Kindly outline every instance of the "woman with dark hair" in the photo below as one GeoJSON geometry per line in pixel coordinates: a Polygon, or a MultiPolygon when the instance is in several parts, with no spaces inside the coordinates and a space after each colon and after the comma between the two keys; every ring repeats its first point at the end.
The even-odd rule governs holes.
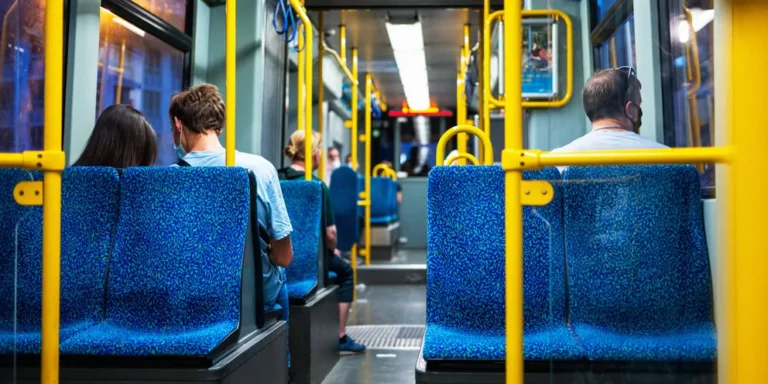
{"type": "Polygon", "coordinates": [[[107,166],[117,168],[125,168],[135,166],[148,166],[153,164],[157,155],[157,139],[153,129],[142,113],[130,106],[121,104],[111,106],[104,110],[98,119],[84,150],[80,157],[73,165],[78,166],[107,166]]]}

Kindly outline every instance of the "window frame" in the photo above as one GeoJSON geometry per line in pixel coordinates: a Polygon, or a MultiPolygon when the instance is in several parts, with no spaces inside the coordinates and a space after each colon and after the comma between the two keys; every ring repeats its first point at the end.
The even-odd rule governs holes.
{"type": "Polygon", "coordinates": [[[188,88],[191,84],[191,69],[192,53],[194,46],[194,17],[196,9],[196,0],[186,0],[185,31],[180,30],[168,22],[131,0],[101,0],[101,6],[140,29],[183,53],[182,89],[188,88]]]}

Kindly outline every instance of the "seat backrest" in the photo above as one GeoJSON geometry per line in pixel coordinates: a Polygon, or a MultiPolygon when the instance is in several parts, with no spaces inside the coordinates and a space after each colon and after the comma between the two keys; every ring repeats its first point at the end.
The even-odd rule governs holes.
{"type": "MultiPolygon", "coordinates": [[[[61,250],[61,300],[60,321],[63,328],[95,323],[102,319],[104,308],[105,282],[107,266],[118,222],[119,200],[119,175],[113,167],[69,167],[62,173],[61,250]]],[[[20,318],[19,324],[29,327],[27,331],[40,331],[40,321],[42,282],[41,275],[43,251],[42,224],[43,220],[42,207],[34,207],[33,211],[23,220],[19,228],[20,253],[23,257],[19,265],[19,288],[20,315],[25,314],[24,319],[20,318]]]]}
{"type": "MultiPolygon", "coordinates": [[[[107,317],[125,327],[151,332],[178,331],[183,332],[215,327],[227,334],[237,329],[241,313],[241,282],[251,206],[249,180],[246,170],[238,167],[152,167],[125,169],[121,182],[120,219],[109,272],[107,300],[107,317]]],[[[210,339],[210,344],[191,346],[195,351],[212,351],[222,340],[210,339]]]]}
{"type": "Polygon", "coordinates": [[[566,248],[569,264],[569,292],[571,321],[636,332],[678,329],[692,323],[709,322],[712,316],[711,286],[698,174],[694,167],[687,165],[655,165],[648,166],[570,167],[565,173],[564,211],[566,248]]]}
{"type": "Polygon", "coordinates": [[[392,219],[392,179],[381,177],[371,177],[371,218],[378,221],[387,222],[392,219]]]}
{"type": "MultiPolygon", "coordinates": [[[[427,322],[488,333],[504,334],[504,262],[505,258],[504,197],[504,172],[499,166],[465,166],[461,167],[435,167],[429,175],[428,190],[427,322]]],[[[523,215],[524,233],[524,306],[525,328],[529,329],[557,322],[565,324],[565,274],[561,232],[557,229],[561,222],[562,206],[559,174],[554,168],[538,172],[525,172],[524,178],[553,180],[555,194],[552,204],[537,208],[525,207],[523,215]]]]}
{"type": "Polygon", "coordinates": [[[353,245],[357,242],[360,229],[358,210],[359,192],[361,192],[359,179],[360,178],[356,171],[349,167],[340,167],[333,172],[331,178],[331,200],[335,217],[335,221],[337,228],[337,248],[341,251],[345,252],[350,251],[353,245]]]}
{"type": "Polygon", "coordinates": [[[322,240],[321,233],[325,233],[321,227],[321,221],[323,204],[322,189],[319,181],[312,181],[296,180],[294,181],[281,181],[281,187],[286,206],[293,230],[291,237],[293,248],[293,260],[290,266],[286,268],[287,280],[289,284],[300,282],[313,282],[317,284],[318,275],[319,255],[322,240]]]}
{"type": "MultiPolygon", "coordinates": [[[[16,300],[14,300],[14,293],[18,262],[23,262],[17,247],[17,228],[25,217],[34,210],[34,207],[20,206],[14,199],[14,189],[19,182],[26,181],[41,180],[42,175],[37,172],[31,172],[19,169],[12,169],[0,168],[0,332],[13,332],[13,327],[16,316],[16,300]]],[[[0,351],[10,351],[11,345],[0,345],[0,351]]]]}

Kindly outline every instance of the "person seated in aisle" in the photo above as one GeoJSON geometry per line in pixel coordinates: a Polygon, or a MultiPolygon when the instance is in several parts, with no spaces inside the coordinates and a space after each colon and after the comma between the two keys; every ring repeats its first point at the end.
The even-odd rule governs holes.
{"type": "Polygon", "coordinates": [[[344,165],[347,166],[351,166],[352,164],[352,156],[353,155],[349,154],[345,157],[344,165]]]}
{"type": "MultiPolygon", "coordinates": [[[[362,353],[367,347],[356,342],[346,334],[346,328],[350,307],[353,300],[354,282],[353,272],[349,263],[341,257],[336,247],[337,243],[337,233],[329,190],[325,183],[313,175],[311,180],[320,181],[323,192],[323,212],[325,233],[326,257],[329,271],[337,273],[339,312],[339,342],[338,349],[342,354],[349,353],[362,353]]],[[[290,137],[290,141],[284,152],[291,160],[291,165],[278,171],[282,179],[289,180],[305,180],[305,134],[303,130],[297,130],[290,137]]],[[[314,130],[311,138],[312,170],[317,170],[322,152],[322,136],[314,130]]]]}
{"type": "Polygon", "coordinates": [[[327,151],[327,165],[325,175],[326,180],[325,181],[326,185],[330,185],[331,176],[333,172],[337,169],[341,167],[340,152],[338,148],[334,147],[330,147],[327,151]]]}
{"type": "MultiPolygon", "coordinates": [[[[256,217],[258,225],[267,233],[268,239],[260,238],[264,297],[265,305],[271,306],[277,303],[282,307],[280,320],[288,321],[289,305],[285,273],[284,269],[291,264],[293,257],[290,235],[293,230],[289,219],[275,167],[261,156],[237,151],[235,155],[235,165],[251,170],[255,174],[257,186],[257,206],[256,217]]],[[[186,166],[225,166],[225,149],[218,140],[225,124],[225,105],[217,87],[208,83],[190,88],[175,95],[170,102],[169,114],[172,124],[174,145],[180,161],[175,165],[186,166]]]]}
{"type": "Polygon", "coordinates": [[[641,85],[633,68],[629,67],[622,67],[597,71],[586,83],[583,90],[583,108],[592,125],[591,131],[585,135],[562,147],[553,150],[552,152],[566,152],[596,150],[631,149],[650,149],[669,148],[664,145],[639,135],[639,130],[642,124],[641,91],[641,85]]]}
{"type": "Polygon", "coordinates": [[[152,127],[143,114],[129,105],[117,104],[109,107],[100,115],[81,155],[73,166],[105,166],[119,169],[137,166],[150,166],[154,164],[158,152],[156,135],[152,127]]]}

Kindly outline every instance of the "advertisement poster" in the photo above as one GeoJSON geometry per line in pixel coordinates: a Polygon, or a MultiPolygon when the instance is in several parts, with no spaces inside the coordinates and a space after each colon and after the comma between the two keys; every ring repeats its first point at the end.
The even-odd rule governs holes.
{"type": "Polygon", "coordinates": [[[557,56],[557,24],[552,24],[548,19],[539,19],[535,20],[525,20],[523,27],[523,40],[522,44],[523,54],[523,75],[522,90],[524,98],[552,98],[557,96],[558,61],[557,56]]]}

